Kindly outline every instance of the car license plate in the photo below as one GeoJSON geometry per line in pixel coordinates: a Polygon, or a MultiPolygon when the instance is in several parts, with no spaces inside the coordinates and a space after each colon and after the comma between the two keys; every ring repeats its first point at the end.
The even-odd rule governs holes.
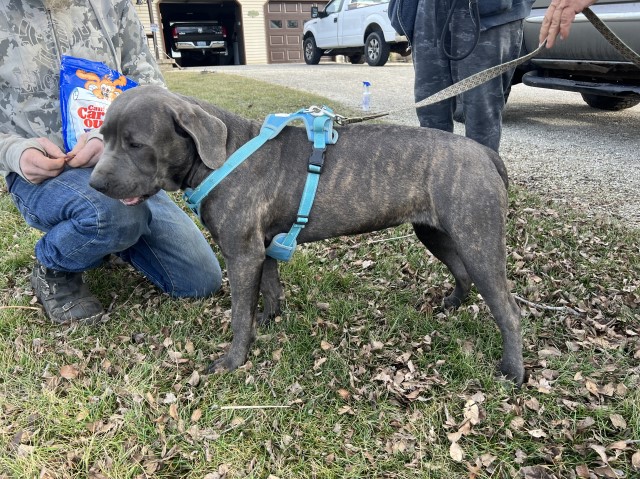
{"type": "Polygon", "coordinates": [[[206,42],[204,41],[197,41],[197,46],[202,46],[202,47],[206,46],[206,42]]]}

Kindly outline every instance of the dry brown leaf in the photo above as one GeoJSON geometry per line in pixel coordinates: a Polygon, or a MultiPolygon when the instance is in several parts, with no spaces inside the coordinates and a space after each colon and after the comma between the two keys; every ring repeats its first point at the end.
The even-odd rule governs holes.
{"type": "Polygon", "coordinates": [[[617,441],[607,446],[607,449],[620,450],[626,450],[628,447],[628,442],[625,440],[620,440],[622,441],[617,441]]]}
{"type": "Polygon", "coordinates": [[[590,474],[589,469],[586,464],[582,464],[575,467],[577,477],[581,478],[582,479],[588,479],[590,478],[590,474]]]}
{"type": "Polygon", "coordinates": [[[462,462],[464,455],[464,453],[462,449],[457,442],[452,442],[450,446],[450,451],[449,449],[450,456],[454,461],[458,462],[462,462]]]}
{"type": "Polygon", "coordinates": [[[547,437],[547,434],[541,429],[533,429],[526,431],[533,437],[538,438],[542,438],[547,437]]]}
{"type": "Polygon", "coordinates": [[[337,392],[340,397],[345,401],[350,399],[351,395],[351,394],[348,390],[344,389],[339,389],[337,392]]]}
{"type": "Polygon", "coordinates": [[[606,453],[606,449],[602,445],[592,444],[589,447],[593,450],[599,455],[601,459],[604,464],[608,464],[608,461],[606,453]]]}
{"type": "Polygon", "coordinates": [[[473,400],[469,400],[465,403],[463,415],[472,425],[477,425],[480,421],[480,412],[478,404],[473,400]]]}
{"type": "Polygon", "coordinates": [[[326,356],[318,359],[314,362],[313,370],[318,370],[327,360],[326,356]]]}
{"type": "Polygon", "coordinates": [[[592,381],[588,379],[587,379],[585,383],[585,386],[588,391],[592,394],[597,397],[599,394],[598,388],[597,384],[592,381]]]}
{"type": "Polygon", "coordinates": [[[333,345],[330,343],[324,340],[322,340],[320,346],[322,350],[327,351],[333,349],[333,345]]]}
{"type": "Polygon", "coordinates": [[[191,375],[187,383],[194,387],[198,386],[200,382],[200,376],[197,370],[194,370],[191,375]]]}
{"type": "Polygon", "coordinates": [[[622,430],[626,429],[627,425],[626,421],[621,415],[617,414],[610,414],[610,419],[613,425],[616,429],[622,430]]]}
{"type": "Polygon", "coordinates": [[[622,476],[617,474],[615,470],[611,467],[611,466],[608,465],[600,467],[596,467],[592,470],[596,475],[600,477],[604,477],[608,479],[617,479],[624,476],[622,476]]]}
{"type": "Polygon", "coordinates": [[[525,401],[525,406],[529,409],[535,411],[539,411],[540,409],[540,404],[538,400],[534,397],[530,399],[525,401]]]}
{"type": "Polygon", "coordinates": [[[179,418],[178,414],[177,407],[176,403],[174,403],[170,405],[169,409],[169,413],[170,417],[177,421],[179,418]]]}
{"type": "Polygon", "coordinates": [[[75,379],[79,376],[79,372],[74,366],[70,365],[65,365],[60,368],[60,376],[68,380],[75,379]]]}
{"type": "Polygon", "coordinates": [[[543,466],[535,465],[537,466],[531,466],[525,467],[520,469],[520,473],[523,479],[558,479],[547,467],[543,466]]]}
{"type": "Polygon", "coordinates": [[[510,423],[510,428],[516,430],[517,430],[524,426],[525,422],[524,418],[521,416],[515,416],[510,423]]]}
{"type": "Polygon", "coordinates": [[[581,420],[576,423],[576,428],[578,432],[584,431],[595,424],[595,421],[593,417],[589,416],[587,416],[587,417],[581,420]]]}
{"type": "Polygon", "coordinates": [[[202,411],[201,409],[197,409],[195,410],[194,410],[191,416],[191,421],[193,422],[197,422],[202,416],[202,411]]]}
{"type": "Polygon", "coordinates": [[[637,451],[632,455],[631,462],[633,468],[640,471],[640,451],[637,451]]]}

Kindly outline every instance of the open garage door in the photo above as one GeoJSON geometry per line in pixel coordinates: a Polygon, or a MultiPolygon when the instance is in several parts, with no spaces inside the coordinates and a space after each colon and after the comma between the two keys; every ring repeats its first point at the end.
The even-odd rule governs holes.
{"type": "Polygon", "coordinates": [[[174,58],[180,65],[185,66],[206,65],[245,64],[244,41],[241,19],[240,6],[236,1],[230,0],[174,0],[160,3],[159,7],[162,29],[162,38],[167,54],[174,58]],[[203,49],[183,50],[177,49],[173,36],[174,24],[189,22],[196,26],[200,23],[215,22],[224,27],[226,48],[213,51],[208,51],[203,49]]]}
{"type": "Polygon", "coordinates": [[[322,7],[326,2],[319,2],[271,0],[265,6],[265,12],[268,46],[268,57],[270,63],[294,63],[303,62],[302,51],[303,23],[311,19],[311,7],[315,5],[322,7]]]}

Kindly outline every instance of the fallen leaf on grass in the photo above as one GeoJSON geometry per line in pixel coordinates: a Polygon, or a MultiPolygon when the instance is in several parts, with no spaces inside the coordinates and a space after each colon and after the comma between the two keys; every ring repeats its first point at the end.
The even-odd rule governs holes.
{"type": "Polygon", "coordinates": [[[590,477],[590,473],[589,469],[586,464],[582,464],[575,467],[577,477],[583,479],[589,479],[590,477]]]}
{"type": "Polygon", "coordinates": [[[463,456],[464,458],[464,453],[462,449],[457,442],[452,442],[450,446],[450,448],[449,452],[452,459],[457,462],[462,462],[463,456]]]}
{"type": "Polygon", "coordinates": [[[79,372],[74,366],[70,365],[66,365],[61,367],[60,372],[60,376],[68,380],[75,379],[79,376],[79,372]]]}
{"type": "Polygon", "coordinates": [[[607,465],[600,467],[594,467],[593,472],[599,477],[604,477],[608,479],[616,479],[624,477],[622,471],[614,470],[611,466],[607,465]]]}
{"type": "Polygon", "coordinates": [[[191,375],[187,383],[194,387],[198,386],[200,382],[200,376],[197,370],[194,370],[191,375]]]}
{"type": "Polygon", "coordinates": [[[191,421],[193,422],[197,422],[202,416],[202,411],[201,409],[197,409],[195,410],[194,410],[191,416],[191,421]]]}
{"type": "Polygon", "coordinates": [[[617,429],[623,430],[626,429],[627,425],[626,421],[621,415],[617,414],[610,414],[610,419],[614,427],[617,429]]]}
{"type": "Polygon", "coordinates": [[[172,403],[169,408],[169,413],[170,417],[177,421],[179,418],[178,414],[177,407],[176,403],[172,403]]]}
{"type": "Polygon", "coordinates": [[[547,467],[543,466],[529,466],[520,469],[520,473],[523,479],[558,479],[547,467]]]}

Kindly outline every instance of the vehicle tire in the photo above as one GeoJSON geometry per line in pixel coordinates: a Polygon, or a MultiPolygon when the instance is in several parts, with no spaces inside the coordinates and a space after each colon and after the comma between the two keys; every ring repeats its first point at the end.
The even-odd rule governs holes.
{"type": "Polygon", "coordinates": [[[632,107],[640,104],[640,100],[632,98],[616,97],[588,94],[581,94],[584,101],[591,107],[603,110],[612,111],[618,111],[632,107]]]}
{"type": "Polygon", "coordinates": [[[390,47],[385,40],[381,31],[373,31],[368,36],[365,43],[365,56],[367,63],[371,66],[384,66],[388,60],[390,52],[390,47]]]}
{"type": "Polygon", "coordinates": [[[363,64],[365,61],[364,55],[360,54],[355,54],[357,55],[352,55],[348,57],[349,62],[352,64],[363,64]]]}
{"type": "Polygon", "coordinates": [[[317,48],[315,40],[313,36],[310,36],[304,40],[303,47],[303,53],[305,61],[308,65],[315,65],[319,63],[322,55],[322,51],[318,48],[317,48]]]}

